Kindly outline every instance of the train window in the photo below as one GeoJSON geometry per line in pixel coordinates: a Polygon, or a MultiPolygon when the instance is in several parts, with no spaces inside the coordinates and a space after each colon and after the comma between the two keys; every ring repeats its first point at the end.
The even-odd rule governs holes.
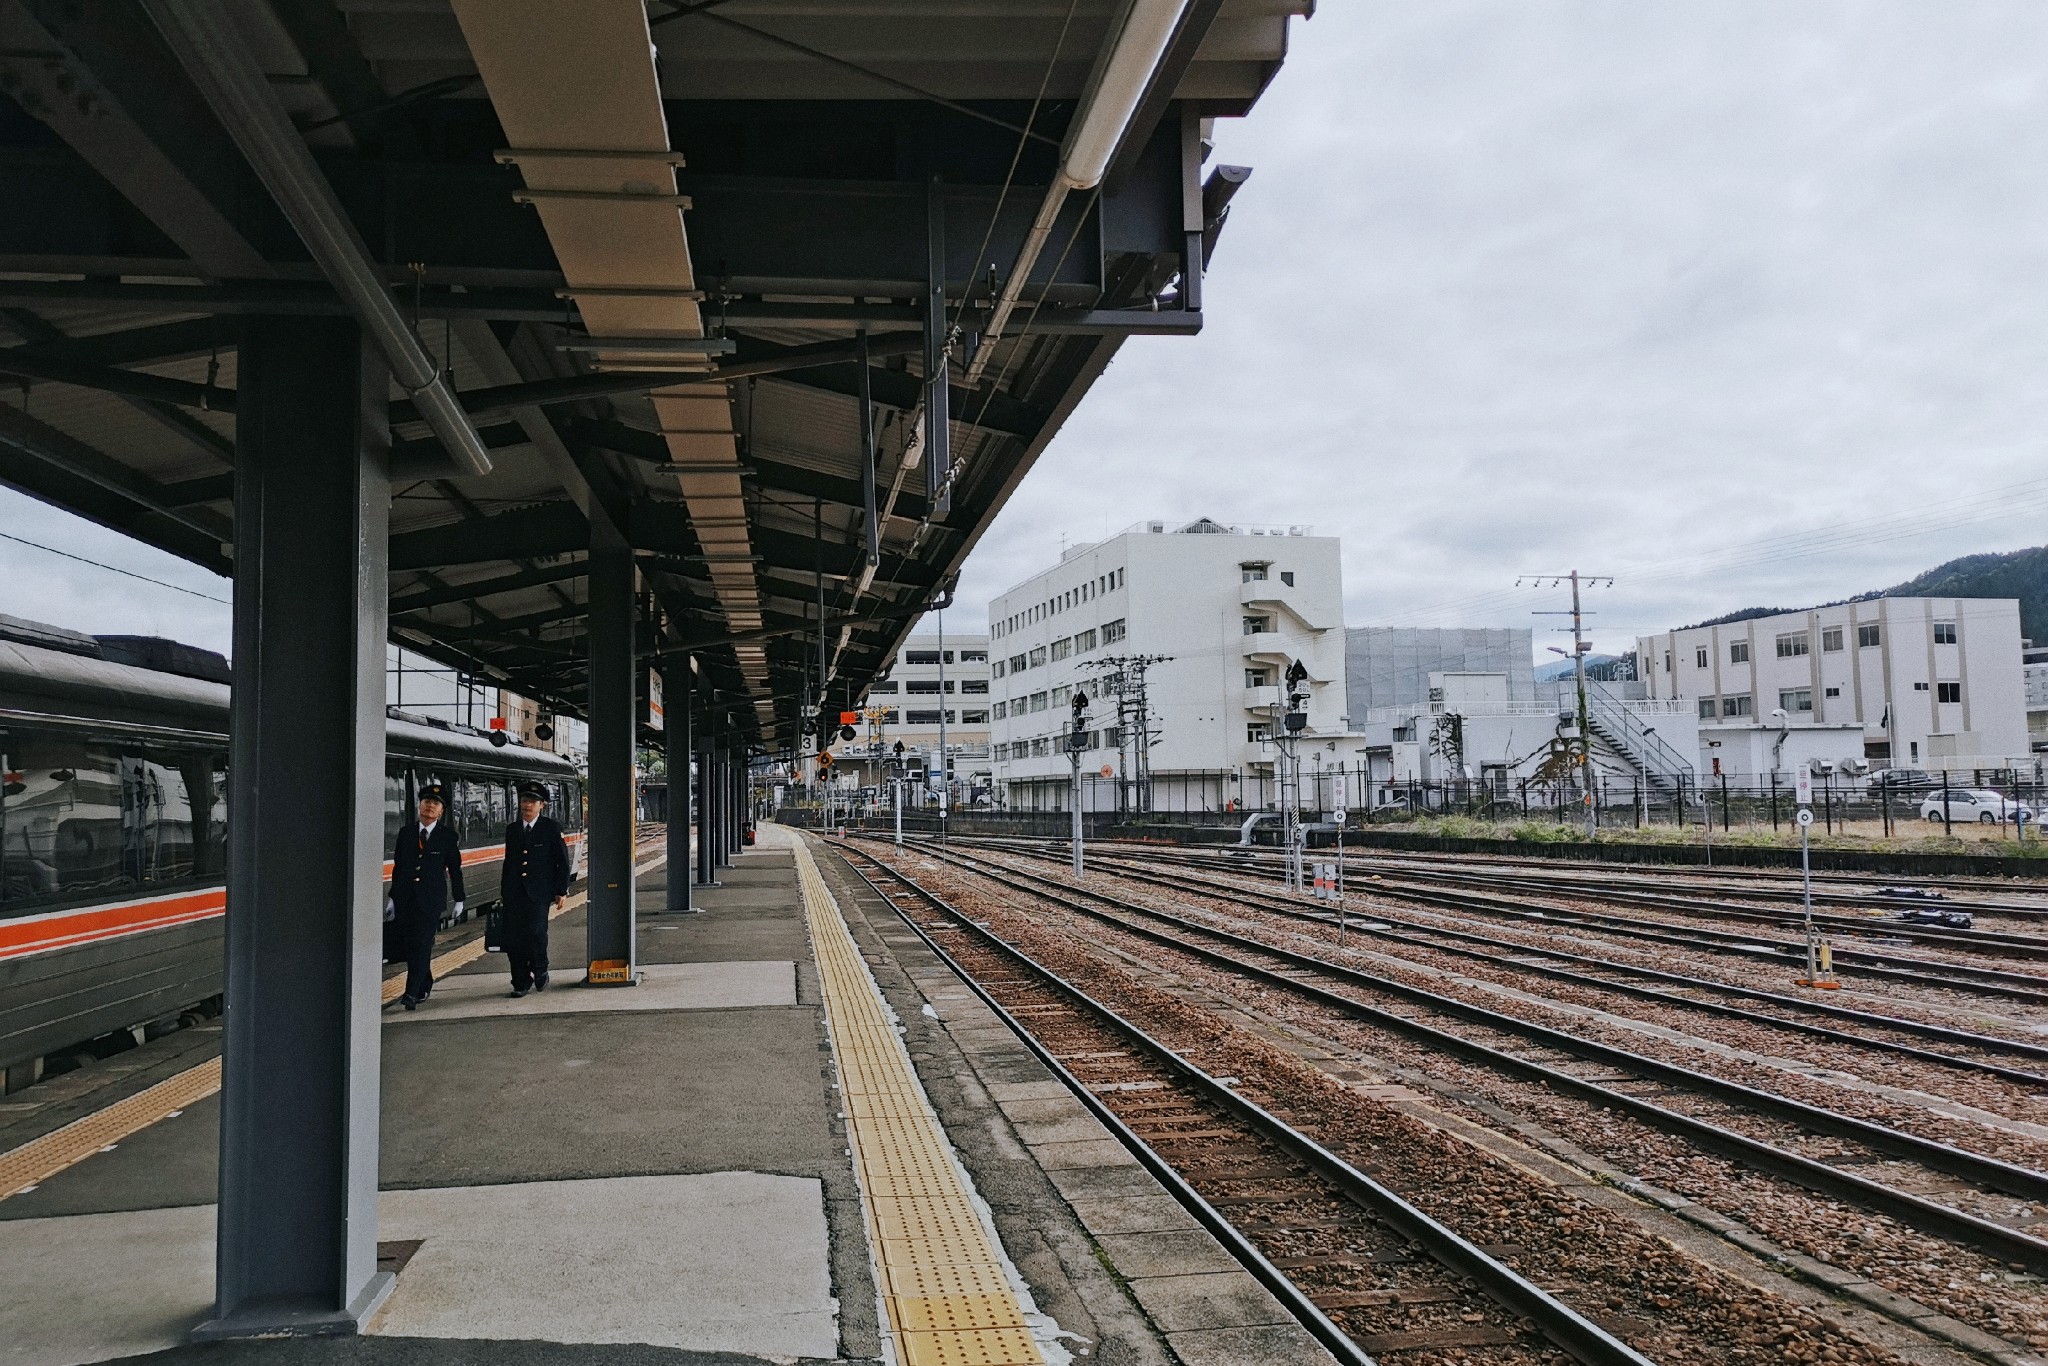
{"type": "Polygon", "coordinates": [[[0,741],[0,899],[11,908],[33,901],[56,900],[221,874],[225,866],[225,788],[218,754],[148,750],[66,737],[15,733],[0,741]]]}
{"type": "Polygon", "coordinates": [[[387,852],[394,848],[398,834],[405,822],[407,814],[407,798],[404,769],[400,766],[394,766],[387,769],[384,795],[384,832],[383,847],[387,852]]]}
{"type": "Polygon", "coordinates": [[[490,796],[494,785],[486,780],[465,777],[459,784],[461,817],[459,825],[461,843],[466,847],[487,842],[492,834],[490,815],[490,796]]]}

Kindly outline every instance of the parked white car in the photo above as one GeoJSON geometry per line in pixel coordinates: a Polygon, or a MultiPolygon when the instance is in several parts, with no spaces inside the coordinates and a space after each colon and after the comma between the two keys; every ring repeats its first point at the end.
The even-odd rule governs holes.
{"type": "MultiPolygon", "coordinates": [[[[1952,789],[1947,794],[1948,808],[1947,819],[1952,822],[2009,823],[2017,817],[2027,822],[2034,821],[2034,812],[2023,804],[1991,790],[1952,789]]],[[[1925,821],[1943,822],[1943,795],[1938,791],[1920,802],[1920,814],[1925,821]]]]}

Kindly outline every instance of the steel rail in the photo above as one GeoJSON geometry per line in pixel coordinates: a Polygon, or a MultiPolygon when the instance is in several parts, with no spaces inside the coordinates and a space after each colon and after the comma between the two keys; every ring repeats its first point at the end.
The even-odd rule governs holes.
{"type": "MultiPolygon", "coordinates": [[[[1717,1002],[1611,980],[1593,974],[1512,959],[1456,945],[1429,942],[1424,936],[1435,936],[1604,969],[1638,977],[1824,1012],[1876,1026],[1908,1029],[1949,1041],[2048,1058],[2048,1046],[1998,1039],[1669,972],[1409,921],[1374,908],[1344,922],[1350,932],[1482,962],[1503,970],[1541,976],[1672,1006],[1782,1029],[1996,1077],[2028,1086],[2048,1086],[2048,1075],[1886,1039],[1875,1038],[1717,1002]],[[1400,926],[1414,933],[1399,933],[1385,926],[1400,926]]],[[[1277,894],[1253,892],[1212,881],[1180,881],[1140,870],[1128,855],[1110,854],[1096,856],[1128,878],[1174,890],[1199,889],[1204,896],[1321,925],[1337,926],[1338,918],[1330,913],[1305,910],[1277,894]]],[[[1055,856],[1034,850],[1015,850],[1019,855],[1054,864],[1055,856]]]]}
{"type": "MultiPolygon", "coordinates": [[[[2048,1243],[1973,1215],[1797,1155],[1763,1141],[1364,1002],[1295,977],[1083,905],[1055,890],[972,868],[974,873],[1240,974],[1302,994],[1381,1027],[1410,1036],[1465,1057],[1623,1111],[1702,1146],[1822,1193],[1853,1201],[1927,1231],[1966,1243],[2048,1273],[2048,1243]]],[[[2048,1176],[1792,1101],[1602,1045],[1596,1045],[1475,1006],[1142,907],[1130,907],[1143,915],[1428,1006],[1541,1043],[1548,1034],[1560,1042],[1548,1045],[1637,1071],[1639,1063],[1670,1074],[1679,1085],[1700,1082],[1808,1111],[1847,1127],[1831,1131],[1871,1142],[1853,1129],[1873,1129],[1904,1148],[1940,1151],[1936,1161],[1903,1150],[1897,1154],[1965,1179],[2041,1199],[2048,1191],[2048,1176]],[[1936,1162],[1948,1162],[1980,1175],[1968,1175],[1936,1162]]],[[[1103,893],[1087,894],[1115,903],[1103,893]]]]}
{"type": "MultiPolygon", "coordinates": [[[[1312,1138],[1224,1084],[1104,1004],[899,871],[833,841],[891,877],[1000,955],[1033,973],[1179,1077],[1206,1100],[1224,1108],[1314,1165],[1327,1179],[1447,1267],[1468,1277],[1490,1298],[1528,1319],[1545,1338],[1587,1366],[1654,1366],[1649,1359],[1312,1138]]],[[[1040,1058],[1147,1168],[1166,1179],[1169,1189],[1212,1232],[1227,1230],[1226,1245],[1250,1252],[1247,1268],[1272,1290],[1274,1277],[1287,1287],[1281,1298],[1292,1308],[1304,1303],[1314,1319],[1304,1319],[1305,1326],[1346,1361],[1373,1361],[1290,1281],[1042,1045],[850,858],[850,867],[986,1005],[1040,1058]],[[1316,1319],[1337,1337],[1335,1343],[1317,1327],[1316,1319]]]]}
{"type": "MultiPolygon", "coordinates": [[[[1438,871],[1427,874],[1433,878],[1483,888],[1500,887],[1552,897],[1597,899],[1627,905],[1782,926],[1789,912],[1696,896],[1684,896],[1608,886],[1582,892],[1549,880],[1485,871],[1438,871]]],[[[1888,935],[1939,946],[2033,958],[2048,958],[2048,944],[2039,937],[2016,933],[1916,924],[1845,915],[1816,913],[1815,924],[1862,933],[1879,930],[1888,935]]],[[[1417,875],[1410,871],[1400,875],[1411,879],[1417,875]]]]}
{"type": "MultiPolygon", "coordinates": [[[[1778,963],[1798,963],[1804,955],[1804,945],[1759,943],[1765,936],[1714,930],[1704,926],[1677,926],[1623,916],[1545,906],[1499,894],[1453,892],[1373,875],[1373,894],[1447,907],[1538,920],[1550,925],[1583,924],[1626,937],[1778,963]]],[[[2022,1000],[2048,1006],[2048,977],[1947,963],[1910,956],[1840,948],[1833,950],[1834,962],[1878,978],[2022,1000]]],[[[1215,859],[1183,856],[1193,866],[1229,868],[1215,859]]],[[[1263,864],[1254,864],[1238,870],[1273,877],[1263,864]]]]}

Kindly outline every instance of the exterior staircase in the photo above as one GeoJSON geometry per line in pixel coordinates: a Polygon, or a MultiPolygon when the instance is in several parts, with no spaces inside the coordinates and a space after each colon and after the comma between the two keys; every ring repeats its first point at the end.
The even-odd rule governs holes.
{"type": "Polygon", "coordinates": [[[1650,791],[1665,798],[1682,797],[1687,791],[1698,789],[1694,766],[1641,720],[1623,701],[1595,680],[1586,680],[1588,720],[1591,734],[1637,771],[1650,791]]]}

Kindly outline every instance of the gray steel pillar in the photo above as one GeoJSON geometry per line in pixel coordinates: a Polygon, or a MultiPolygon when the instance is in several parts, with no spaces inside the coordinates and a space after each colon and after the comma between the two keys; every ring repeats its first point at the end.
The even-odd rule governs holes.
{"type": "Polygon", "coordinates": [[[697,802],[697,849],[696,864],[698,885],[716,886],[714,857],[712,794],[713,752],[710,747],[710,722],[707,718],[699,748],[696,753],[697,777],[695,785],[697,802]]]}
{"type": "Polygon", "coordinates": [[[692,877],[690,853],[691,733],[692,676],[689,656],[677,654],[666,656],[663,667],[664,746],[668,779],[665,831],[666,847],[664,912],[684,913],[692,910],[689,887],[692,877]]]}
{"type": "Polygon", "coordinates": [[[714,816],[714,845],[715,867],[730,867],[732,851],[730,813],[731,800],[730,777],[730,750],[722,746],[715,753],[714,781],[712,785],[714,816]]]}
{"type": "Polygon", "coordinates": [[[635,576],[631,548],[599,518],[593,524],[589,573],[589,752],[588,981],[592,984],[623,985],[632,983],[635,957],[634,839],[637,815],[634,770],[637,711],[634,638],[635,576]]]}
{"type": "Polygon", "coordinates": [[[240,348],[235,481],[234,683],[230,717],[230,834],[215,1316],[195,1330],[198,1338],[356,1333],[389,1292],[394,1278],[376,1270],[385,711],[384,702],[389,491],[388,370],[351,319],[250,318],[240,348]]]}

